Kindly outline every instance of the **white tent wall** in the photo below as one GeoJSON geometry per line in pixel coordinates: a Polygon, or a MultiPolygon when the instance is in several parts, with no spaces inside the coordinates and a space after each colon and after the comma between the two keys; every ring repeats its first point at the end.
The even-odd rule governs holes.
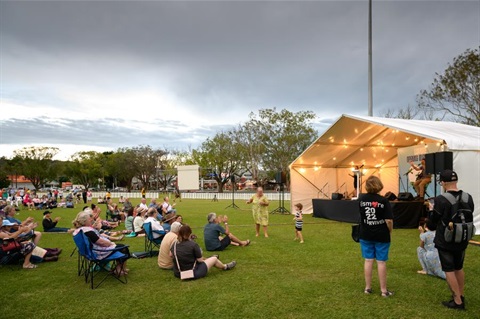
{"type": "Polygon", "coordinates": [[[472,151],[453,151],[453,167],[459,178],[458,187],[463,190],[469,193],[473,198],[475,206],[474,216],[474,220],[476,228],[476,235],[480,234],[480,152],[472,151]]]}

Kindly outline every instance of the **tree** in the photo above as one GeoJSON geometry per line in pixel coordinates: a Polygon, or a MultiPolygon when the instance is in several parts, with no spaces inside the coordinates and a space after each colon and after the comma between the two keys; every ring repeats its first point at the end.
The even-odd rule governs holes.
{"type": "Polygon", "coordinates": [[[442,75],[437,73],[429,89],[421,91],[417,98],[418,106],[423,110],[432,112],[441,119],[446,118],[469,125],[480,126],[480,54],[479,47],[475,49],[468,49],[462,54],[454,58],[453,63],[450,63],[442,75]]]}
{"type": "Polygon", "coordinates": [[[420,111],[417,107],[413,106],[409,105],[407,107],[403,108],[392,109],[388,109],[380,116],[387,118],[408,119],[412,119],[416,118],[420,111]]]}
{"type": "Polygon", "coordinates": [[[167,190],[167,188],[174,180],[177,176],[177,167],[181,165],[190,165],[194,164],[192,157],[192,153],[187,151],[165,150],[165,155],[160,158],[158,165],[157,178],[159,185],[163,190],[167,190]]]}
{"type": "Polygon", "coordinates": [[[273,172],[279,171],[288,172],[290,163],[296,158],[313,142],[317,135],[317,133],[311,122],[315,119],[316,115],[310,111],[300,111],[295,113],[285,109],[278,112],[275,108],[272,109],[263,109],[259,110],[258,114],[250,113],[250,120],[243,126],[250,131],[254,131],[256,135],[255,139],[256,143],[261,143],[263,147],[254,146],[255,151],[260,153],[261,165],[266,171],[273,172]]]}
{"type": "Polygon", "coordinates": [[[109,175],[113,176],[115,180],[117,185],[125,187],[130,191],[132,186],[132,180],[136,175],[136,169],[133,164],[135,160],[135,154],[132,149],[128,148],[119,148],[117,151],[107,157],[106,169],[109,175]]]}
{"type": "Polygon", "coordinates": [[[12,160],[18,168],[20,173],[30,180],[35,189],[38,190],[40,187],[47,179],[55,177],[55,173],[52,169],[52,159],[59,151],[59,149],[54,147],[34,146],[26,147],[14,151],[14,158],[12,160]]]}
{"type": "Polygon", "coordinates": [[[262,138],[261,133],[263,132],[257,130],[254,121],[248,121],[229,132],[229,134],[233,140],[237,143],[240,150],[239,157],[242,161],[242,166],[250,172],[254,180],[258,182],[260,177],[260,169],[262,165],[262,161],[265,150],[265,146],[262,142],[262,138]]]}
{"type": "Polygon", "coordinates": [[[133,163],[129,164],[134,166],[135,170],[135,175],[139,181],[140,180],[144,188],[148,189],[151,178],[152,177],[156,176],[156,171],[158,167],[159,160],[165,155],[166,151],[158,149],[153,149],[150,145],[142,146],[135,147],[131,149],[133,153],[133,163]]]}
{"type": "Polygon", "coordinates": [[[6,188],[10,186],[10,180],[8,179],[9,171],[9,167],[10,161],[5,157],[0,157],[0,189],[6,188]]]}
{"type": "Polygon", "coordinates": [[[194,161],[202,167],[213,170],[213,178],[217,181],[218,187],[218,192],[223,192],[224,185],[228,182],[230,176],[241,175],[242,162],[240,154],[241,150],[240,146],[232,138],[231,132],[218,132],[215,136],[204,141],[201,146],[192,153],[194,161]]]}
{"type": "Polygon", "coordinates": [[[72,155],[70,161],[67,165],[66,169],[66,173],[72,180],[76,184],[84,185],[85,189],[97,184],[99,178],[103,178],[102,171],[102,164],[101,160],[102,154],[94,151],[82,151],[76,153],[72,155]]]}

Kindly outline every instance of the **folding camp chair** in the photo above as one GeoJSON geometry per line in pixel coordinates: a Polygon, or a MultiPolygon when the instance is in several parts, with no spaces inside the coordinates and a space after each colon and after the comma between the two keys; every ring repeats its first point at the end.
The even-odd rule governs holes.
{"type": "MultiPolygon", "coordinates": [[[[97,259],[96,250],[92,248],[92,244],[87,236],[86,237],[82,230],[73,237],[73,238],[78,250],[79,255],[78,270],[78,275],[84,274],[86,283],[90,282],[92,289],[98,288],[110,275],[124,284],[128,283],[126,274],[123,275],[124,279],[122,281],[122,275],[118,274],[118,275],[113,271],[116,267],[118,263],[128,258],[128,256],[119,251],[129,246],[124,246],[106,251],[111,253],[110,255],[102,259],[97,259]],[[106,273],[105,277],[94,287],[94,279],[101,271],[105,271],[106,273]]],[[[105,250],[101,251],[105,252],[105,250]]]]}
{"type": "Polygon", "coordinates": [[[153,231],[150,221],[149,223],[145,223],[144,222],[143,227],[145,231],[145,250],[150,256],[154,256],[158,255],[161,242],[162,242],[163,236],[158,238],[154,238],[153,234],[154,230],[153,231]],[[156,248],[159,250],[154,250],[154,248],[156,248]]]}

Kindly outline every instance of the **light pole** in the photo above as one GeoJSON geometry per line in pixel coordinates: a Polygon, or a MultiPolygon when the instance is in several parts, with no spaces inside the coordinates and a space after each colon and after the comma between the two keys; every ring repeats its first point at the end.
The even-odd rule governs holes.
{"type": "Polygon", "coordinates": [[[372,0],[369,0],[369,11],[368,32],[368,116],[373,116],[373,106],[372,73],[372,0]]]}

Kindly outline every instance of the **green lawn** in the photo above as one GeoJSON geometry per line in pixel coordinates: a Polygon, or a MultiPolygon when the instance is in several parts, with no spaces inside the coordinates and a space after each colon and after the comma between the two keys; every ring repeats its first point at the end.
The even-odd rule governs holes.
{"type": "MultiPolygon", "coordinates": [[[[76,273],[77,257],[68,257],[75,246],[70,234],[44,234],[40,246],[47,247],[61,247],[64,251],[57,263],[42,263],[34,270],[6,267],[0,268],[0,292],[3,297],[0,307],[0,318],[240,318],[452,318],[479,318],[480,298],[480,247],[471,246],[467,251],[465,267],[467,278],[467,313],[457,313],[445,308],[439,303],[449,297],[446,281],[416,274],[419,267],[416,255],[418,240],[418,230],[394,230],[388,272],[389,287],[396,295],[387,300],[379,296],[378,279],[374,281],[375,295],[363,295],[363,272],[359,246],[350,239],[350,224],[327,221],[307,216],[304,228],[305,245],[294,242],[293,217],[284,215],[271,215],[270,238],[255,238],[250,212],[245,204],[239,203],[243,210],[224,210],[229,201],[212,202],[199,200],[185,200],[176,206],[186,222],[192,226],[199,237],[197,241],[203,248],[202,227],[209,211],[229,215],[232,232],[240,238],[253,240],[250,247],[230,247],[219,255],[223,262],[237,260],[237,268],[228,272],[213,269],[206,278],[191,282],[182,282],[169,271],[158,270],[156,258],[129,261],[130,273],[127,286],[110,279],[93,292],[76,273]]],[[[63,218],[58,226],[67,227],[79,209],[56,209],[53,214],[63,218]]],[[[123,240],[135,251],[143,250],[144,238],[131,238],[123,240]]],[[[41,211],[22,210],[19,219],[33,216],[41,221],[41,211]]]]}

